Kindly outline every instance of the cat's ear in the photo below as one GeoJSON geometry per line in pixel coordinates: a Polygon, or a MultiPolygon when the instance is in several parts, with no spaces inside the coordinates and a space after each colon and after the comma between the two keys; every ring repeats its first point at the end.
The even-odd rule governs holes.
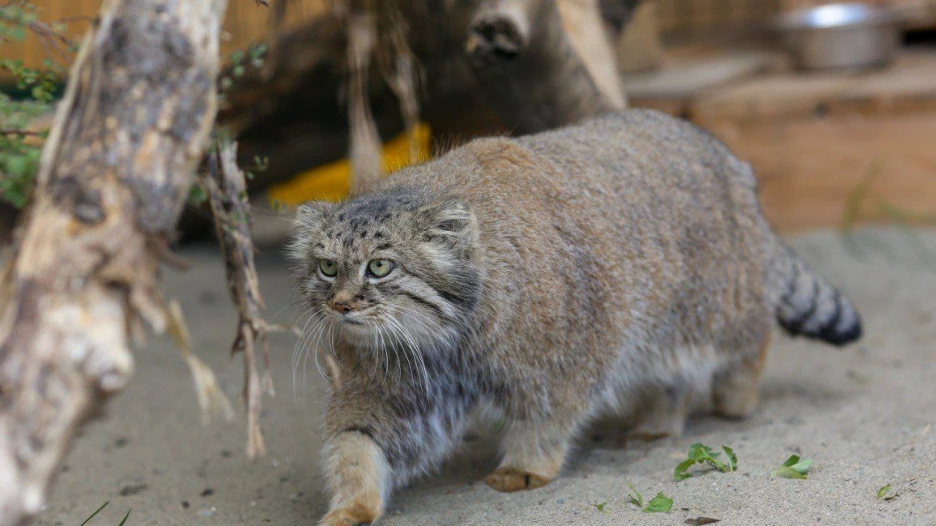
{"type": "Polygon", "coordinates": [[[326,201],[316,201],[303,204],[298,207],[293,221],[292,236],[292,242],[288,248],[288,253],[294,260],[301,261],[307,259],[310,246],[321,234],[324,228],[328,211],[337,205],[326,201]]]}
{"type": "Polygon", "coordinates": [[[297,208],[294,225],[297,231],[307,231],[321,229],[324,225],[325,218],[328,211],[332,209],[336,204],[326,201],[313,201],[302,204],[297,208]]]}
{"type": "Polygon", "coordinates": [[[476,243],[478,238],[478,227],[476,218],[470,207],[466,202],[455,199],[450,199],[422,207],[419,212],[420,219],[425,241],[442,243],[460,251],[470,251],[476,243]]]}

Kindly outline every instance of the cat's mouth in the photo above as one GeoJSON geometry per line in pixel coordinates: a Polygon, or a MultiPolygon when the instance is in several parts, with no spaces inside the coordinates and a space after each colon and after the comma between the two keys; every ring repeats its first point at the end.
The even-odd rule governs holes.
{"type": "Polygon", "coordinates": [[[379,322],[375,316],[375,309],[371,308],[359,311],[352,311],[344,313],[335,312],[331,313],[336,322],[337,321],[344,330],[357,336],[372,332],[372,325],[379,322]]]}

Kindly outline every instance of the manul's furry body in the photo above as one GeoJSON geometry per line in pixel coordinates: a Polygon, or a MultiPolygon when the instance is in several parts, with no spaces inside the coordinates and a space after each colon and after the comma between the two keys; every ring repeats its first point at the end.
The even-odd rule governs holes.
{"type": "Polygon", "coordinates": [[[300,264],[300,285],[314,317],[310,336],[333,357],[332,391],[327,413],[327,467],[334,500],[325,524],[366,524],[379,518],[390,491],[413,475],[435,466],[457,441],[470,411],[483,407],[500,413],[506,422],[502,465],[487,480],[496,489],[511,491],[541,486],[556,477],[579,428],[601,412],[638,413],[648,434],[680,433],[693,396],[710,397],[717,412],[732,417],[746,416],[757,404],[757,384],[775,320],[789,331],[842,345],[860,337],[860,319],[849,303],[824,280],[811,272],[773,233],[760,213],[752,171],[714,138],[689,124],[652,111],[631,110],[565,129],[517,139],[479,139],[427,164],[398,171],[371,193],[339,205],[312,203],[300,210],[292,253],[300,264]]]}

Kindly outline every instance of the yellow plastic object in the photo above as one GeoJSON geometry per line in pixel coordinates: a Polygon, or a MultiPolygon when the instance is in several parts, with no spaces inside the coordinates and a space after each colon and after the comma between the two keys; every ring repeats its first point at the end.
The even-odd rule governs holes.
{"type": "MultiPolygon", "coordinates": [[[[343,199],[349,191],[351,169],[348,159],[342,159],[299,174],[287,181],[270,187],[267,192],[267,196],[272,205],[278,204],[289,206],[295,206],[304,202],[315,200],[337,201],[343,199]]],[[[382,146],[382,167],[387,173],[405,166],[425,161],[430,157],[430,130],[428,124],[419,124],[413,132],[416,145],[415,159],[411,159],[411,146],[408,134],[402,133],[382,146]]]]}

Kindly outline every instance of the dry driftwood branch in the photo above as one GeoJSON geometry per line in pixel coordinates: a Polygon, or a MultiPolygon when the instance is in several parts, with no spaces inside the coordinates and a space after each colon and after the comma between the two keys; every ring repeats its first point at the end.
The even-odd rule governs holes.
{"type": "Polygon", "coordinates": [[[472,20],[465,48],[482,89],[489,103],[515,132],[523,134],[557,127],[605,112],[623,108],[625,104],[613,54],[601,17],[597,1],[577,0],[484,0],[472,20]]]}
{"type": "Polygon", "coordinates": [[[239,317],[237,336],[232,347],[232,353],[244,352],[245,376],[244,395],[248,412],[248,431],[247,456],[252,459],[266,452],[259,421],[263,392],[274,395],[273,381],[270,372],[270,357],[267,336],[271,330],[283,330],[282,326],[270,326],[262,317],[261,312],[264,307],[254,263],[254,248],[250,232],[250,211],[244,175],[237,165],[236,143],[221,144],[208,160],[208,175],[203,180],[208,189],[209,201],[218,239],[225,259],[225,266],[229,292],[238,309],[239,317]],[[260,343],[264,357],[265,373],[262,380],[257,371],[255,344],[260,343]]]}
{"type": "Polygon", "coordinates": [[[350,136],[350,161],[352,170],[351,191],[357,193],[377,183],[383,174],[381,163],[381,140],[369,105],[368,85],[371,57],[377,44],[377,10],[373,0],[351,0],[351,7],[347,20],[348,33],[347,60],[349,68],[348,99],[350,136]]]}
{"type": "Polygon", "coordinates": [[[218,33],[227,0],[182,2],[173,0],[109,0],[85,39],[43,153],[37,185],[16,250],[0,276],[0,525],[23,524],[39,510],[69,442],[82,420],[102,409],[105,400],[125,387],[133,368],[129,339],[142,335],[142,321],[159,331],[174,326],[174,317],[155,286],[160,257],[179,217],[215,116],[215,83],[218,55],[218,33]]]}

